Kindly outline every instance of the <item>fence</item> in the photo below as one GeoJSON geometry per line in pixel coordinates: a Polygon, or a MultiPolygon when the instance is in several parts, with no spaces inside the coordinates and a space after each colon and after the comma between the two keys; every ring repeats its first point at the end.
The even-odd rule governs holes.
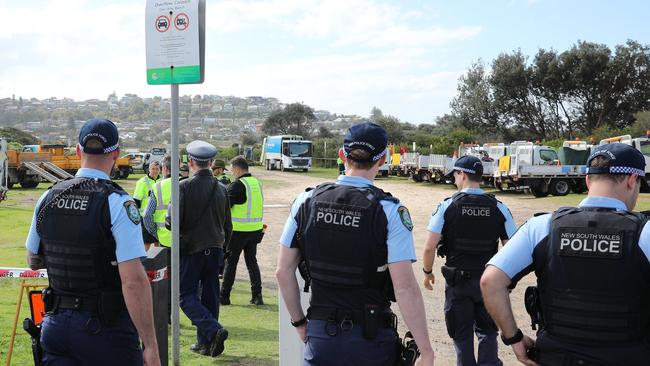
{"type": "Polygon", "coordinates": [[[336,158],[313,158],[313,165],[314,167],[327,168],[336,168],[338,167],[336,158]]]}

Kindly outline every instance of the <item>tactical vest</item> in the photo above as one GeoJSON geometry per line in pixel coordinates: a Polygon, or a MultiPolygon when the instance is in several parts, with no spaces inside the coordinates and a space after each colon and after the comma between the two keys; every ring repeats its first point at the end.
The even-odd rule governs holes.
{"type": "Polygon", "coordinates": [[[262,230],[263,226],[263,198],[262,187],[260,183],[255,177],[248,176],[237,179],[245,186],[246,201],[242,204],[236,204],[231,209],[232,222],[233,226],[233,231],[246,232],[250,232],[262,230]]]}
{"type": "Polygon", "coordinates": [[[650,335],[649,321],[650,315],[650,264],[637,243],[646,218],[636,213],[600,208],[560,208],[552,215],[547,249],[535,253],[533,262],[537,276],[541,303],[543,327],[552,335],[565,340],[594,345],[611,345],[640,340],[650,335]]]}
{"type": "Polygon", "coordinates": [[[156,209],[153,218],[154,223],[156,224],[158,241],[162,246],[171,247],[172,239],[171,231],[166,228],[165,222],[168,208],[171,201],[171,194],[172,187],[171,182],[171,178],[167,178],[155,184],[153,191],[154,198],[156,199],[156,209]]]}
{"type": "Polygon", "coordinates": [[[311,306],[358,310],[362,310],[367,303],[387,308],[394,299],[392,283],[387,266],[387,219],[380,201],[385,200],[399,201],[375,187],[360,188],[339,184],[328,183],[316,187],[311,197],[306,200],[301,207],[296,218],[298,225],[296,243],[305,259],[312,282],[311,306]]]}
{"type": "Polygon", "coordinates": [[[497,251],[499,238],[504,229],[505,218],[497,206],[498,201],[492,196],[487,194],[471,194],[464,192],[458,192],[451,197],[452,202],[445,211],[444,216],[445,222],[442,233],[442,239],[447,247],[446,265],[468,270],[481,270],[489,260],[497,251]]]}
{"type": "Polygon", "coordinates": [[[117,184],[107,180],[77,177],[56,184],[51,188],[39,210],[37,227],[41,240],[39,252],[44,255],[50,285],[55,294],[91,298],[95,297],[102,291],[121,291],[121,283],[115,254],[116,244],[111,231],[111,216],[107,199],[112,192],[127,195],[117,184]]]}

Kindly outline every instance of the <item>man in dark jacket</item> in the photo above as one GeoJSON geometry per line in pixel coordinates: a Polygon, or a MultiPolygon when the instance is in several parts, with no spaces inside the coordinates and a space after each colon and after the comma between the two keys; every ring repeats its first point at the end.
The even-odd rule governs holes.
{"type": "MultiPolygon", "coordinates": [[[[217,150],[213,145],[199,140],[188,143],[189,167],[193,176],[179,183],[180,270],[180,307],[197,328],[197,343],[190,348],[194,352],[215,357],[224,351],[224,342],[228,336],[228,331],[218,322],[219,310],[219,289],[218,274],[223,262],[223,247],[230,240],[232,225],[229,201],[225,187],[213,178],[210,167],[217,150]],[[199,283],[201,287],[201,298],[198,294],[199,283]]],[[[167,223],[169,226],[170,207],[168,213],[167,223]]]]}

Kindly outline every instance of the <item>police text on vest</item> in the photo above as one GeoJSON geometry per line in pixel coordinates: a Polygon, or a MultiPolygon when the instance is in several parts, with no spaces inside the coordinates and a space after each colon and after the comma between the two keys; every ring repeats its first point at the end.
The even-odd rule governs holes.
{"type": "Polygon", "coordinates": [[[571,256],[605,258],[622,258],[622,236],[617,232],[581,232],[574,229],[569,231],[564,231],[560,233],[559,249],[560,255],[567,256],[571,256]]]}

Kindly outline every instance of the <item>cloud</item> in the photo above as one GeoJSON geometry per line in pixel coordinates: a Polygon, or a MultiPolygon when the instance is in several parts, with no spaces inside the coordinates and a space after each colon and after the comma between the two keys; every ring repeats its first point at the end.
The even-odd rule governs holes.
{"type": "MultiPolygon", "coordinates": [[[[446,111],[460,73],[455,66],[440,68],[440,52],[447,44],[471,39],[480,34],[482,28],[474,26],[444,26],[431,20],[430,14],[402,6],[400,2],[387,4],[369,0],[282,0],[254,1],[227,0],[207,3],[207,19],[206,81],[204,85],[182,86],[180,93],[275,96],[286,102],[300,101],[338,113],[356,113],[365,116],[374,105],[401,118],[415,122],[430,121],[435,115],[446,111]]],[[[0,98],[14,94],[26,97],[72,97],[77,99],[104,98],[115,89],[119,94],[136,93],[143,96],[168,95],[168,87],[147,86],[145,77],[144,2],[94,2],[83,0],[50,0],[37,4],[26,2],[10,2],[0,0],[0,12],[3,16],[4,31],[0,33],[0,98]]]]}

